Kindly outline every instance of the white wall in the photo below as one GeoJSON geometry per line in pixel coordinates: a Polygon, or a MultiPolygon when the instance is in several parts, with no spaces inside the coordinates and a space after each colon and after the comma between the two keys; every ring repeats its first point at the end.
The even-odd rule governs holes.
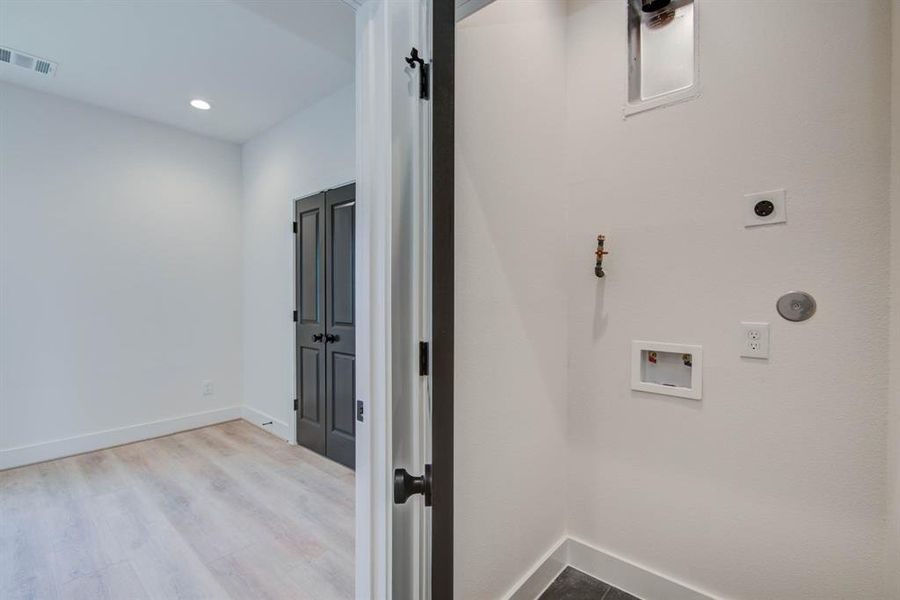
{"type": "Polygon", "coordinates": [[[900,598],[900,0],[893,0],[893,7],[892,119],[891,238],[891,316],[890,320],[891,342],[891,380],[889,392],[890,404],[890,432],[888,453],[889,461],[889,502],[888,557],[885,570],[888,575],[889,597],[900,598]]]}
{"type": "Polygon", "coordinates": [[[564,533],[565,374],[566,368],[564,239],[565,209],[564,165],[565,53],[565,4],[554,0],[496,2],[461,22],[457,31],[456,80],[456,301],[455,362],[455,593],[458,598],[500,598],[564,533]]]}
{"type": "MultiPolygon", "coordinates": [[[[60,98],[0,83],[0,393],[0,447],[9,459],[10,449],[240,405],[241,399],[240,151],[239,147],[60,98]],[[210,397],[201,395],[201,381],[213,380],[216,392],[210,397]]],[[[237,408],[211,415],[235,416],[237,408]]],[[[69,451],[91,449],[87,446],[68,445],[69,451]]]]}
{"type": "Polygon", "coordinates": [[[702,96],[697,100],[623,120],[626,62],[625,2],[573,2],[569,4],[567,78],[569,417],[568,528],[573,535],[628,559],[726,598],[884,598],[882,571],[885,528],[886,370],[889,221],[888,217],[890,30],[884,3],[875,1],[744,2],[725,0],[700,4],[702,96]],[[629,342],[635,338],[703,344],[705,368],[702,403],[629,391],[629,342]],[[742,194],[782,187],[788,189],[788,225],[744,230],[740,216],[742,194]],[[771,321],[774,345],[768,362],[738,358],[738,322],[771,321]],[[820,308],[814,319],[798,325],[782,320],[773,309],[778,295],[794,288],[814,293],[820,308]],[[590,272],[595,234],[608,235],[608,277],[600,282],[590,272]]]}
{"type": "Polygon", "coordinates": [[[244,291],[243,296],[244,380],[244,404],[249,410],[244,414],[256,423],[273,419],[272,432],[286,439],[293,439],[294,424],[292,404],[295,393],[294,370],[294,332],[291,315],[294,308],[293,235],[291,231],[293,200],[353,180],[355,172],[355,105],[354,88],[349,86],[313,105],[244,144],[242,148],[243,180],[244,291]]]}

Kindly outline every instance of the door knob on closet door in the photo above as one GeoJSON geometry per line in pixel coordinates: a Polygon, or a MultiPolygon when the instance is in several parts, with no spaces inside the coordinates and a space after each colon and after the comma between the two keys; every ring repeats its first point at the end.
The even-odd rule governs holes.
{"type": "Polygon", "coordinates": [[[312,341],[315,342],[322,342],[323,340],[324,334],[320,333],[312,335],[312,341]]]}
{"type": "Polygon", "coordinates": [[[327,334],[325,337],[326,342],[331,343],[333,343],[339,341],[340,337],[337,335],[331,334],[327,334]]]}

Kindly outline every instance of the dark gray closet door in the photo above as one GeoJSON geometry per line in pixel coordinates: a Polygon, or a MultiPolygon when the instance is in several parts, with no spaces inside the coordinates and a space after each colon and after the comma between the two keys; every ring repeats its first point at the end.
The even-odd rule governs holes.
{"type": "Polygon", "coordinates": [[[326,355],[325,324],[326,308],[325,283],[325,247],[326,225],[325,194],[321,193],[295,202],[296,241],[296,346],[297,442],[321,454],[326,454],[327,411],[326,402],[326,355]]]}
{"type": "Polygon", "coordinates": [[[355,291],[354,286],[355,264],[355,184],[327,191],[325,196],[326,218],[326,267],[325,271],[326,291],[326,356],[327,456],[351,468],[355,467],[355,291]]]}

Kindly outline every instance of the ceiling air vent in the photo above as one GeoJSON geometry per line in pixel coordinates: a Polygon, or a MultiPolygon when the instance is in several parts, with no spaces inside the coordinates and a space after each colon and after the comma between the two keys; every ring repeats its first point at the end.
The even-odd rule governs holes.
{"type": "Polygon", "coordinates": [[[27,69],[42,75],[46,75],[50,76],[54,75],[57,68],[57,63],[18,51],[10,48],[0,47],[0,63],[5,63],[27,69]]]}

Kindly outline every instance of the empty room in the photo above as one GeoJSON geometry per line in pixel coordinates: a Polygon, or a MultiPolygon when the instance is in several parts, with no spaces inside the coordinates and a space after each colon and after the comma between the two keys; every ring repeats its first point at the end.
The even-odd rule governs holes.
{"type": "Polygon", "coordinates": [[[0,0],[0,600],[91,599],[330,600],[900,600],[900,0],[0,0]]]}
{"type": "Polygon", "coordinates": [[[0,598],[349,598],[354,592],[354,414],[355,10],[344,2],[26,2],[0,2],[0,193],[2,197],[2,361],[0,375],[0,512],[0,598]]]}

